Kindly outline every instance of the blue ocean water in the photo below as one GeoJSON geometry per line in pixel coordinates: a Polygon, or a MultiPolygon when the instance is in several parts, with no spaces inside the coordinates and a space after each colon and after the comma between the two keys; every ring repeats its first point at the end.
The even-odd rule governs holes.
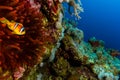
{"type": "MultiPolygon", "coordinates": [[[[113,48],[119,50],[120,50],[120,0],[81,0],[83,5],[82,5],[84,9],[84,13],[82,13],[80,14],[82,18],[82,19],[78,21],[78,27],[83,30],[85,35],[85,39],[86,41],[91,37],[96,37],[97,39],[104,40],[105,42],[105,46],[108,48],[113,48]]],[[[66,12],[66,17],[68,17],[72,19],[74,19],[74,17],[69,17],[71,16],[67,13],[66,12]]],[[[68,6],[66,5],[65,5],[66,7],[68,6]]]]}

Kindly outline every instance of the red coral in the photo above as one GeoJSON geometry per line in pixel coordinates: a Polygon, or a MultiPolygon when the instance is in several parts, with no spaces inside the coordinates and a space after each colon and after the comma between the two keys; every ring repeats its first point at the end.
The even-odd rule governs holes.
{"type": "MultiPolygon", "coordinates": [[[[0,17],[4,17],[8,19],[9,20],[14,20],[14,21],[22,23],[24,25],[26,32],[26,34],[21,36],[16,35],[12,34],[10,30],[7,27],[7,26],[0,23],[0,68],[1,66],[3,70],[8,70],[12,72],[14,72],[15,69],[19,67],[19,66],[24,67],[24,65],[27,65],[28,67],[32,67],[40,62],[41,59],[44,54],[45,50],[44,46],[47,46],[49,43],[52,44],[56,41],[52,35],[49,34],[52,34],[52,30],[51,32],[50,29],[54,29],[55,23],[55,21],[54,20],[51,24],[51,21],[49,26],[49,24],[43,24],[44,19],[47,19],[48,15],[44,15],[44,14],[41,10],[40,12],[35,8],[31,7],[29,0],[10,0],[4,1],[6,0],[1,0],[0,3],[0,13],[0,17]],[[5,4],[9,2],[11,4],[5,4]]],[[[44,6],[48,5],[48,3],[43,5],[44,1],[38,2],[37,1],[37,0],[34,1],[37,2],[37,6],[39,2],[40,3],[44,6]]],[[[52,16],[48,16],[51,18],[49,19],[51,19],[56,17],[57,20],[57,18],[55,14],[54,16],[52,12],[51,11],[50,15],[52,14],[52,16]]],[[[47,10],[43,8],[43,11],[47,11],[47,10]]],[[[36,4],[35,2],[34,4],[36,4]]],[[[56,6],[58,6],[57,4],[56,6]]]]}
{"type": "Polygon", "coordinates": [[[93,47],[97,47],[100,46],[100,42],[98,41],[89,41],[89,42],[93,47]]]}
{"type": "Polygon", "coordinates": [[[0,9],[2,9],[13,10],[13,8],[8,6],[2,6],[1,4],[0,9]]]}
{"type": "Polygon", "coordinates": [[[91,45],[93,47],[97,47],[104,46],[104,41],[100,40],[98,40],[94,37],[90,38],[88,41],[91,45]]]}
{"type": "Polygon", "coordinates": [[[110,53],[111,56],[115,57],[120,56],[120,52],[116,50],[112,50],[110,53]]]}

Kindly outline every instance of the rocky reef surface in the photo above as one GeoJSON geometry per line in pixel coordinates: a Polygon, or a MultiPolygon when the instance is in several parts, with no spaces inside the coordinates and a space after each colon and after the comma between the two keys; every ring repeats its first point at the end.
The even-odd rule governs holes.
{"type": "Polygon", "coordinates": [[[75,22],[71,20],[64,18],[64,11],[65,11],[62,5],[65,1],[69,6],[68,12],[73,15],[74,15],[78,18],[80,18],[79,13],[84,11],[83,10],[80,0],[0,0],[0,18],[4,17],[11,21],[15,21],[20,23],[24,25],[26,33],[24,35],[20,35],[12,34],[11,30],[4,24],[0,22],[0,80],[119,80],[120,68],[120,61],[116,56],[120,55],[119,51],[117,51],[113,49],[106,49],[104,46],[104,41],[100,40],[98,40],[94,37],[90,38],[87,43],[84,40],[84,35],[83,31],[77,28],[75,22]],[[72,7],[74,8],[74,12],[72,14],[70,11],[71,6],[72,7]]]}

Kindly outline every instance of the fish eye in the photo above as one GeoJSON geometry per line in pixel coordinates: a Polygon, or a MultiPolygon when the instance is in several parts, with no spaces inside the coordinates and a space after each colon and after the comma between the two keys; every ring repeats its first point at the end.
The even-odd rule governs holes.
{"type": "Polygon", "coordinates": [[[22,27],[20,31],[21,33],[25,31],[24,27],[22,27]]]}
{"type": "Polygon", "coordinates": [[[23,28],[22,32],[26,31],[24,30],[23,28]]]}

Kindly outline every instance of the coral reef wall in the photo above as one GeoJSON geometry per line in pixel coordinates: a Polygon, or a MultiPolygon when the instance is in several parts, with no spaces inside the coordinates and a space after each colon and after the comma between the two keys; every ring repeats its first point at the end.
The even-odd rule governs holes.
{"type": "Polygon", "coordinates": [[[88,42],[84,42],[84,35],[83,31],[75,27],[76,24],[70,20],[67,20],[64,16],[64,9],[62,5],[60,5],[64,2],[66,2],[69,6],[70,9],[71,5],[74,9],[74,10],[73,14],[79,19],[80,17],[78,13],[83,12],[83,8],[81,6],[80,0],[0,0],[0,21],[3,17],[5,18],[11,22],[16,22],[20,23],[24,26],[25,30],[25,34],[21,35],[13,34],[12,30],[9,29],[8,25],[1,22],[0,23],[0,80],[105,80],[118,80],[119,76],[118,75],[120,72],[120,60],[118,60],[115,56],[118,52],[110,50],[105,49],[104,46],[104,42],[100,40],[96,40],[95,38],[91,38],[88,42]]]}
{"type": "Polygon", "coordinates": [[[60,80],[58,79],[65,80],[119,80],[120,66],[120,60],[118,59],[113,55],[111,55],[111,53],[115,54],[114,50],[108,49],[107,50],[104,46],[104,42],[102,40],[98,40],[94,37],[89,39],[88,42],[86,42],[83,40],[84,36],[84,34],[82,30],[75,28],[71,23],[70,25],[69,21],[63,20],[63,25],[64,27],[64,23],[66,27],[64,33],[64,37],[61,41],[60,44],[61,44],[59,48],[57,49],[56,54],[54,59],[51,63],[47,63],[42,67],[39,70],[42,75],[42,78],[40,79],[47,80],[45,79],[52,80],[60,80]],[[44,69],[44,70],[41,69],[45,68],[44,69]],[[69,25],[66,25],[67,24],[69,25]]]}

